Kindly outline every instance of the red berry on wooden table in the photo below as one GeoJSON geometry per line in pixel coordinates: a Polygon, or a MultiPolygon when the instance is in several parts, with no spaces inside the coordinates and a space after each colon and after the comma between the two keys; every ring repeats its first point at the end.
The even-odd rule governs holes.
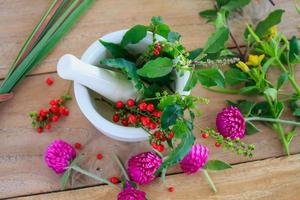
{"type": "Polygon", "coordinates": [[[82,145],[81,144],[77,142],[77,143],[74,144],[74,147],[77,149],[81,149],[82,145]]]}
{"type": "Polygon", "coordinates": [[[169,192],[173,192],[174,190],[174,186],[173,188],[172,186],[168,188],[168,190],[169,192]]]}
{"type": "Polygon", "coordinates": [[[121,181],[116,177],[111,177],[110,180],[110,182],[114,184],[117,184],[121,181]]]}
{"type": "Polygon", "coordinates": [[[217,142],[215,143],[215,147],[219,148],[220,146],[221,148],[221,144],[217,142]]]}
{"type": "Polygon", "coordinates": [[[202,137],[205,139],[209,137],[209,134],[205,133],[204,134],[203,132],[202,137]]]}
{"type": "Polygon", "coordinates": [[[97,153],[97,158],[98,160],[102,160],[103,158],[103,156],[100,152],[98,155],[97,153]]]}
{"type": "Polygon", "coordinates": [[[41,127],[39,127],[35,130],[39,133],[42,133],[43,132],[43,128],[41,127]]]}
{"type": "Polygon", "coordinates": [[[57,122],[59,120],[59,116],[58,115],[54,115],[53,117],[52,115],[51,121],[53,122],[57,122]]]}
{"type": "Polygon", "coordinates": [[[54,82],[53,78],[52,77],[48,77],[46,80],[47,85],[49,85],[49,86],[53,84],[54,82]]]}
{"type": "Polygon", "coordinates": [[[45,129],[50,130],[51,128],[51,124],[46,124],[44,127],[45,129]]]}

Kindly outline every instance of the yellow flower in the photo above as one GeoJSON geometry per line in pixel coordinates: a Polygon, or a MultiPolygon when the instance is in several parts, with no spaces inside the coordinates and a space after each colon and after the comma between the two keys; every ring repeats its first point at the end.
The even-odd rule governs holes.
{"type": "Polygon", "coordinates": [[[252,55],[250,54],[248,58],[248,61],[246,63],[247,65],[257,67],[255,66],[260,66],[263,59],[264,59],[265,55],[264,54],[257,56],[259,55],[252,55]]]}
{"type": "Polygon", "coordinates": [[[247,65],[248,64],[243,63],[245,62],[239,61],[236,65],[237,67],[241,69],[241,70],[245,72],[249,72],[250,71],[247,65]]]}
{"type": "Polygon", "coordinates": [[[274,26],[269,29],[270,35],[271,38],[275,37],[277,34],[277,28],[278,27],[274,26]]]}

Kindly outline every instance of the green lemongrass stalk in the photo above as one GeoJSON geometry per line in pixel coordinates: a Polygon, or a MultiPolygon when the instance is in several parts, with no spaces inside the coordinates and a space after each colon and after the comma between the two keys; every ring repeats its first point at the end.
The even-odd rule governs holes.
{"type": "Polygon", "coordinates": [[[202,171],[205,176],[205,177],[207,180],[212,189],[216,194],[217,190],[217,189],[215,185],[214,184],[214,183],[206,170],[203,169],[202,171]]]}
{"type": "Polygon", "coordinates": [[[12,74],[11,76],[4,80],[2,87],[0,89],[0,93],[5,93],[10,92],[17,83],[31,70],[40,62],[42,58],[46,56],[55,46],[62,37],[72,26],[77,20],[91,4],[94,0],[85,0],[81,4],[79,0],[74,0],[64,13],[63,13],[49,30],[45,34],[38,43],[12,74]],[[79,2],[80,4],[76,9],[79,2]]]}
{"type": "Polygon", "coordinates": [[[101,182],[105,183],[110,186],[117,189],[121,189],[119,187],[113,184],[109,181],[105,179],[99,177],[94,174],[87,171],[81,168],[77,165],[73,165],[69,167],[69,168],[74,170],[89,177],[101,182]]]}
{"type": "Polygon", "coordinates": [[[15,69],[23,56],[27,48],[31,46],[33,41],[33,39],[38,32],[41,29],[47,18],[47,17],[53,9],[57,3],[57,0],[56,0],[52,2],[52,3],[48,9],[44,14],[41,19],[35,27],[32,32],[23,45],[20,50],[17,56],[13,62],[13,63],[8,72],[6,76],[7,79],[12,73],[15,69]]]}

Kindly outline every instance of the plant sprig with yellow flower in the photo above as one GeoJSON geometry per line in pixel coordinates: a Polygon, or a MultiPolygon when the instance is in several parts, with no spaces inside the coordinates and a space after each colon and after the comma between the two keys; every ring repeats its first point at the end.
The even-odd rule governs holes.
{"type": "Polygon", "coordinates": [[[236,63],[228,65],[227,69],[217,63],[214,68],[210,68],[206,70],[215,69],[216,73],[211,73],[209,79],[211,84],[203,84],[200,78],[196,66],[187,85],[188,88],[198,81],[206,88],[212,91],[221,93],[259,96],[263,97],[263,100],[255,101],[248,100],[249,98],[233,102],[227,101],[230,105],[238,107],[246,119],[252,119],[247,121],[247,134],[250,135],[259,131],[251,121],[255,120],[268,121],[266,124],[273,128],[278,135],[283,145],[285,153],[289,156],[289,146],[293,138],[296,134],[296,128],[299,124],[297,121],[300,120],[300,89],[295,77],[295,68],[300,62],[299,40],[294,35],[290,40],[282,33],[278,32],[276,27],[281,21],[284,10],[279,9],[271,12],[266,18],[255,24],[253,23],[245,24],[244,39],[244,43],[246,47],[242,49],[238,44],[230,27],[229,22],[233,13],[240,11],[251,2],[247,0],[236,1],[231,0],[227,1],[216,1],[214,10],[205,10],[198,14],[214,24],[216,31],[209,37],[204,49],[198,51],[196,58],[203,60],[207,59],[214,60],[230,58],[235,60],[240,59],[236,63]],[[287,106],[290,106],[296,121],[289,121],[279,119],[287,106]],[[226,48],[225,45],[230,37],[237,49],[235,50],[226,48]],[[207,44],[215,47],[213,52],[205,52],[207,44]],[[281,124],[288,124],[292,126],[288,129],[286,129],[281,124]],[[288,85],[291,86],[289,90],[288,85]]]}

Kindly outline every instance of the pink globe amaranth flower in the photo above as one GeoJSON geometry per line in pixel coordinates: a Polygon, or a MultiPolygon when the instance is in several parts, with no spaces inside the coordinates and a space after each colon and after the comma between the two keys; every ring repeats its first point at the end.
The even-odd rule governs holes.
{"type": "Polygon", "coordinates": [[[50,144],[47,149],[45,153],[44,159],[49,168],[53,169],[57,174],[60,174],[66,171],[70,163],[76,156],[76,152],[74,148],[69,144],[62,140],[56,140],[50,144]]]}
{"type": "Polygon", "coordinates": [[[200,144],[197,144],[193,145],[189,153],[184,157],[182,161],[180,161],[180,166],[183,171],[184,172],[190,174],[198,172],[206,163],[208,158],[209,149],[206,147],[200,144]]]}
{"type": "Polygon", "coordinates": [[[162,160],[159,156],[154,153],[150,152],[145,152],[134,156],[129,159],[128,164],[128,174],[131,180],[141,185],[149,183],[155,179],[156,178],[154,175],[155,171],[159,168],[162,162],[162,160]]]}
{"type": "Polygon", "coordinates": [[[228,138],[234,139],[239,138],[243,138],[245,135],[246,125],[245,120],[242,114],[238,108],[234,107],[230,106],[232,107],[224,108],[222,112],[218,113],[216,120],[216,126],[219,133],[225,137],[228,138]]]}
{"type": "Polygon", "coordinates": [[[117,200],[145,200],[146,198],[146,193],[137,189],[132,187],[130,184],[126,183],[126,187],[118,194],[118,196],[117,200]]]}

